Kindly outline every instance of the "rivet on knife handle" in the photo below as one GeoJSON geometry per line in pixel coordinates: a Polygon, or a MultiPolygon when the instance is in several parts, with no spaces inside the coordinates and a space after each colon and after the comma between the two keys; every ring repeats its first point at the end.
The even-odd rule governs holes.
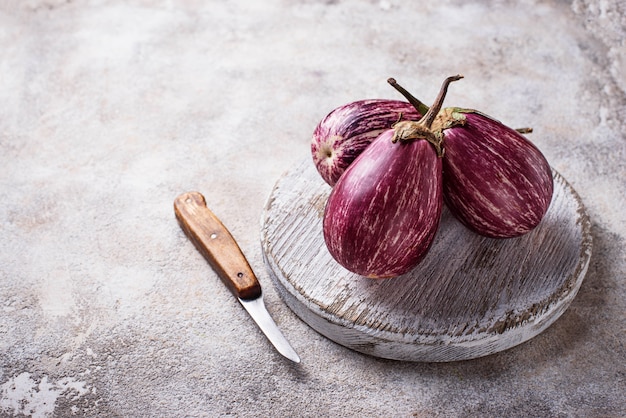
{"type": "Polygon", "coordinates": [[[238,245],[228,230],[207,206],[204,196],[197,192],[190,192],[181,195],[176,198],[174,205],[176,216],[182,228],[190,239],[209,262],[224,283],[234,295],[242,299],[252,299],[261,295],[261,288],[259,283],[238,245]]]}

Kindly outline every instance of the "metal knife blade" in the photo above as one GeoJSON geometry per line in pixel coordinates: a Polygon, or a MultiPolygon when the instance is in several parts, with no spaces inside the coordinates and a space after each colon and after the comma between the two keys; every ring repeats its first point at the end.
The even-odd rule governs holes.
{"type": "Polygon", "coordinates": [[[207,206],[204,196],[198,192],[186,192],[177,197],[174,202],[174,209],[178,222],[186,234],[211,265],[223,282],[236,297],[280,354],[299,364],[300,358],[283,335],[271,317],[266,308],[263,300],[261,287],[248,262],[235,240],[227,229],[207,206]]]}
{"type": "Polygon", "coordinates": [[[259,298],[246,300],[239,298],[240,302],[280,354],[292,361],[299,363],[300,359],[298,355],[284,336],[279,329],[266,309],[266,308],[261,295],[259,298]]]}

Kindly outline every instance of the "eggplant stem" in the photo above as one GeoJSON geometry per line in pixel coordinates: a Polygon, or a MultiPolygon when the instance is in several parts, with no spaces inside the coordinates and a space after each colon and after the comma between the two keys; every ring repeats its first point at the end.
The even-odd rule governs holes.
{"type": "Polygon", "coordinates": [[[420,122],[429,129],[435,118],[441,109],[445,97],[447,93],[448,87],[451,82],[460,80],[464,77],[459,74],[457,75],[448,77],[444,81],[437,97],[434,103],[430,108],[416,98],[396,81],[394,78],[388,78],[387,82],[405,97],[416,109],[422,116],[420,122]]]}
{"type": "Polygon", "coordinates": [[[457,81],[463,78],[463,76],[459,74],[460,75],[451,76],[445,79],[442,85],[438,95],[435,100],[433,104],[419,122],[419,123],[428,128],[430,128],[437,115],[440,111],[447,93],[448,87],[451,82],[457,81]]]}
{"type": "MultiPolygon", "coordinates": [[[[463,75],[456,75],[445,78],[438,95],[433,104],[422,117],[419,121],[415,122],[407,121],[394,123],[394,134],[391,140],[394,143],[398,141],[405,141],[417,139],[423,139],[429,142],[436,150],[438,157],[442,157],[445,151],[443,147],[443,136],[442,132],[436,133],[431,130],[432,125],[441,110],[450,83],[462,79],[463,75]]],[[[388,82],[405,96],[417,110],[421,112],[417,106],[416,99],[399,85],[393,78],[389,78],[388,82]]],[[[417,102],[424,106],[418,100],[417,102]]]]}
{"type": "Polygon", "coordinates": [[[388,78],[387,82],[405,97],[410,104],[418,111],[420,115],[424,115],[429,111],[429,107],[415,97],[409,92],[396,82],[395,78],[388,78]]]}

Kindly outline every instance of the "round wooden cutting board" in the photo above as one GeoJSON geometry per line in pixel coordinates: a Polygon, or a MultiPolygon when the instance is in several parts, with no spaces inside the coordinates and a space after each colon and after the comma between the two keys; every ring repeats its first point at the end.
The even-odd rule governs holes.
{"type": "Polygon", "coordinates": [[[547,214],[536,229],[519,238],[499,240],[482,237],[467,230],[445,208],[438,234],[426,258],[411,272],[393,279],[373,280],[351,273],[339,265],[328,252],[323,239],[322,218],[330,188],[320,177],[310,159],[305,159],[286,172],[277,182],[269,198],[263,215],[261,240],[264,258],[274,284],[287,305],[304,321],[321,334],[348,348],[377,357],[400,360],[438,362],[471,359],[495,353],[522,343],[543,331],[563,313],[575,297],[587,270],[592,248],[589,220],[579,197],[563,177],[554,171],[554,196],[547,214]]]}

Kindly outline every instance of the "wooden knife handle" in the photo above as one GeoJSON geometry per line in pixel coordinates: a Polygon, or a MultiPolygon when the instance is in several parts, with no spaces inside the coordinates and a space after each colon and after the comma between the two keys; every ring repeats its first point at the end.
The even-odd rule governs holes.
{"type": "Polygon", "coordinates": [[[234,295],[242,299],[253,299],[261,295],[261,287],[242,251],[228,230],[207,206],[204,196],[198,192],[188,192],[177,197],[174,202],[174,211],[181,227],[196,247],[204,256],[226,285],[234,295]]]}

